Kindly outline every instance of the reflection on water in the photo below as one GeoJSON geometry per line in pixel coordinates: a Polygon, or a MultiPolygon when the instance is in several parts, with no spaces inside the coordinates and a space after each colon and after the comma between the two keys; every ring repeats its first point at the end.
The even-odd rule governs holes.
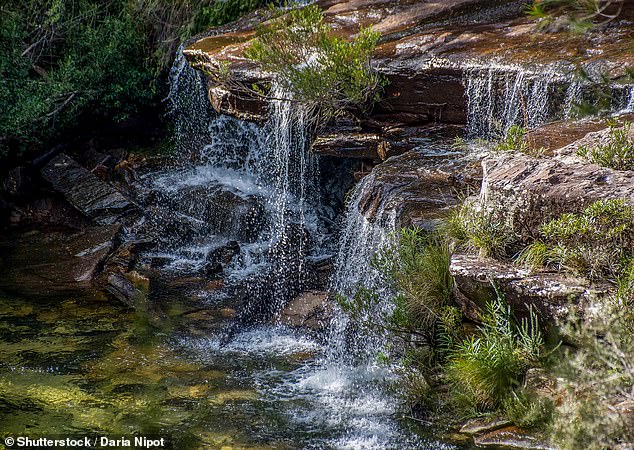
{"type": "MultiPolygon", "coordinates": [[[[37,291],[27,276],[20,277],[20,267],[12,267],[11,289],[7,289],[7,279],[0,281],[0,436],[61,437],[106,436],[113,438],[139,436],[165,438],[173,449],[243,448],[260,449],[334,448],[359,449],[382,448],[423,448],[442,449],[454,447],[421,437],[431,433],[399,419],[398,404],[384,389],[393,381],[387,368],[334,364],[326,357],[325,346],[309,336],[285,327],[266,325],[239,330],[227,343],[222,338],[231,318],[230,299],[213,303],[200,297],[200,280],[179,278],[151,279],[149,295],[160,314],[154,317],[131,310],[115,300],[89,290],[48,290],[41,287],[37,296],[14,293],[37,291]]],[[[19,250],[38,254],[37,246],[19,250]]],[[[4,274],[9,272],[6,259],[0,266],[4,274]]]]}

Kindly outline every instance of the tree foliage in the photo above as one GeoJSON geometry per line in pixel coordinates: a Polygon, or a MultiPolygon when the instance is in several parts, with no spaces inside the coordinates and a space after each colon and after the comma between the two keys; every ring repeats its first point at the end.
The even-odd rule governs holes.
{"type": "Polygon", "coordinates": [[[534,0],[525,7],[528,15],[538,20],[539,28],[554,31],[563,29],[575,32],[584,32],[596,26],[607,24],[620,16],[624,5],[627,0],[534,0]]]}
{"type": "Polygon", "coordinates": [[[2,2],[0,9],[0,94],[0,156],[15,155],[30,149],[36,149],[47,140],[54,138],[76,123],[78,116],[87,112],[104,120],[122,121],[143,107],[158,105],[161,92],[157,78],[169,64],[181,40],[208,27],[229,21],[260,4],[261,0],[205,0],[197,3],[192,0],[26,0],[22,2],[2,2]]]}
{"type": "Polygon", "coordinates": [[[381,34],[368,28],[361,29],[356,37],[349,41],[333,34],[330,25],[326,24],[321,9],[315,4],[303,8],[290,10],[286,15],[274,19],[269,24],[258,29],[257,35],[246,52],[247,57],[259,63],[264,70],[275,75],[275,80],[286,92],[290,92],[295,100],[314,107],[326,118],[344,111],[363,112],[378,99],[385,81],[371,66],[370,60],[381,34]]]}

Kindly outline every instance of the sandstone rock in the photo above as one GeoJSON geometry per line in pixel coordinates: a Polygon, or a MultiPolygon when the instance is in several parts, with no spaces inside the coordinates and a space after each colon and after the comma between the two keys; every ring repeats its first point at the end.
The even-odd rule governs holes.
{"type": "Polygon", "coordinates": [[[607,295],[610,291],[609,286],[598,284],[592,285],[588,280],[568,277],[557,273],[531,273],[527,270],[508,263],[472,255],[454,254],[451,260],[450,271],[455,281],[456,297],[466,315],[472,320],[479,321],[480,315],[487,303],[496,297],[495,285],[512,309],[514,313],[521,317],[527,317],[529,306],[534,308],[541,320],[551,324],[556,324],[557,320],[565,318],[573,311],[582,312],[584,306],[593,300],[607,295]]]}
{"type": "Polygon", "coordinates": [[[504,447],[521,449],[542,450],[555,450],[558,448],[550,443],[542,436],[537,432],[530,432],[514,426],[510,426],[498,430],[487,433],[474,439],[476,445],[482,447],[504,447]]]}
{"type": "MultiPolygon", "coordinates": [[[[591,148],[608,144],[611,136],[611,130],[604,123],[604,128],[600,130],[588,132],[585,136],[571,143],[556,150],[555,155],[560,159],[564,161],[574,162],[577,161],[586,161],[583,158],[576,155],[577,151],[582,147],[591,148]]],[[[629,133],[630,138],[634,140],[634,127],[630,127],[629,133]]],[[[621,121],[631,119],[633,115],[631,115],[621,118],[621,121]]]]}
{"type": "Polygon", "coordinates": [[[508,426],[511,422],[507,419],[495,417],[492,418],[486,417],[484,418],[477,418],[469,420],[460,428],[460,433],[471,435],[475,435],[492,431],[508,426]]]}
{"type": "Polygon", "coordinates": [[[395,210],[397,215],[397,224],[402,227],[415,225],[432,230],[438,223],[459,201],[459,197],[479,185],[480,168],[476,157],[455,152],[443,152],[437,153],[432,149],[412,151],[390,158],[375,168],[365,181],[366,185],[359,203],[359,211],[372,222],[381,211],[395,210]]]}
{"type": "Polygon", "coordinates": [[[314,331],[321,331],[327,323],[329,307],[328,303],[328,293],[320,291],[308,291],[302,293],[289,302],[280,314],[280,323],[291,327],[304,328],[314,331]]]}
{"type": "Polygon", "coordinates": [[[606,199],[625,199],[630,204],[634,205],[634,172],[617,171],[581,162],[566,162],[555,159],[538,159],[521,154],[497,155],[483,161],[483,179],[478,204],[486,211],[491,212],[505,222],[508,227],[527,238],[535,235],[540,225],[565,213],[579,212],[597,200],[606,199]]]}
{"type": "Polygon", "coordinates": [[[318,136],[314,141],[312,149],[316,154],[351,158],[385,159],[389,152],[389,144],[379,135],[375,133],[339,133],[318,136]],[[383,158],[379,155],[385,156],[383,158]]]}
{"type": "Polygon", "coordinates": [[[61,153],[44,166],[41,172],[44,179],[48,181],[56,191],[60,192],[74,207],[96,222],[102,224],[112,224],[136,208],[133,204],[109,184],[101,180],[80,165],[67,155],[61,153]]]}
{"type": "Polygon", "coordinates": [[[81,290],[85,292],[92,291],[94,279],[117,242],[121,227],[117,225],[93,226],[76,233],[61,233],[49,232],[44,235],[35,233],[18,236],[11,236],[7,242],[0,242],[0,253],[2,257],[0,264],[4,275],[0,280],[0,288],[10,291],[19,287],[19,294],[36,297],[54,295],[81,290]]]}

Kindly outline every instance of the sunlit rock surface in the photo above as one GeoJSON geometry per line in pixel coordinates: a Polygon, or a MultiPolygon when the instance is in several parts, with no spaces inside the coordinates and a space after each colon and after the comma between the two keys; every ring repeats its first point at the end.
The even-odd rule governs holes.
{"type": "Polygon", "coordinates": [[[587,280],[556,273],[540,272],[533,273],[516,265],[474,255],[456,254],[451,257],[450,271],[455,280],[456,298],[462,309],[469,318],[476,321],[480,321],[482,312],[486,310],[486,304],[497,296],[496,289],[500,292],[515,314],[526,318],[531,307],[545,323],[556,324],[558,320],[565,319],[572,313],[580,314],[591,301],[607,296],[611,290],[609,285],[600,283],[592,284],[587,280]]]}

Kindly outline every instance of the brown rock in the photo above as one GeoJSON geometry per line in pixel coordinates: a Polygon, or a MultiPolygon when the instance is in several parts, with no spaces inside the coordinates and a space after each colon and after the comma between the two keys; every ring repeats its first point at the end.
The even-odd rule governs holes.
{"type": "Polygon", "coordinates": [[[115,222],[135,208],[133,204],[109,184],[103,181],[80,165],[67,155],[61,153],[52,159],[41,171],[43,177],[51,184],[54,189],[62,194],[70,204],[88,217],[101,224],[110,224],[115,222]]]}
{"type": "Polygon", "coordinates": [[[495,285],[512,309],[514,313],[521,317],[527,317],[529,306],[535,309],[541,320],[555,325],[559,319],[566,318],[573,310],[581,314],[585,305],[596,299],[609,294],[610,286],[591,283],[587,280],[568,277],[562,274],[545,272],[532,274],[527,270],[511,264],[473,255],[454,254],[451,260],[450,271],[455,281],[456,297],[466,315],[472,320],[478,321],[487,303],[496,298],[495,285]]]}
{"type": "Polygon", "coordinates": [[[328,313],[330,308],[328,304],[328,293],[320,291],[306,291],[299,295],[288,303],[285,308],[281,311],[279,321],[281,324],[292,327],[303,328],[309,329],[313,331],[319,331],[323,329],[328,318],[328,313]]]}
{"type": "Polygon", "coordinates": [[[511,426],[487,433],[474,439],[476,445],[483,447],[491,446],[498,447],[505,447],[521,449],[542,450],[554,450],[558,448],[550,443],[538,432],[530,432],[514,426],[511,426]]]}
{"type": "Polygon", "coordinates": [[[606,199],[626,199],[628,203],[634,205],[634,172],[617,171],[581,162],[566,162],[555,159],[537,159],[521,154],[511,154],[484,159],[483,164],[483,179],[479,199],[480,206],[502,220],[511,229],[526,237],[534,236],[540,225],[565,213],[579,212],[597,200],[606,199]]]}

